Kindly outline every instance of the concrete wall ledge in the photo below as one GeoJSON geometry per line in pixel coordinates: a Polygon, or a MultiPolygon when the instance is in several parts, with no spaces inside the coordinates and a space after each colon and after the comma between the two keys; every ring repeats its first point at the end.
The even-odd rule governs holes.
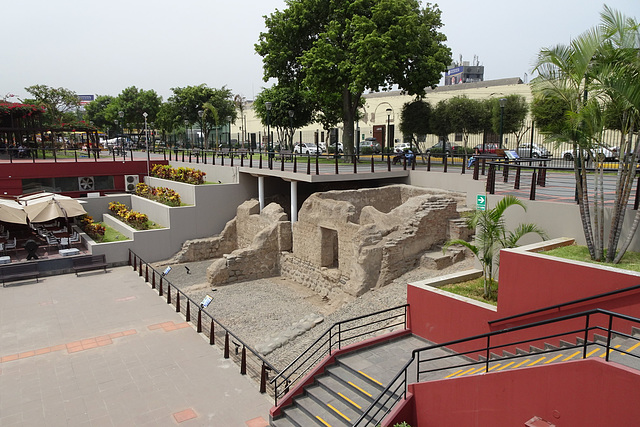
{"type": "Polygon", "coordinates": [[[441,287],[448,284],[459,283],[478,278],[482,276],[482,271],[477,269],[471,269],[442,276],[410,283],[407,285],[447,297],[460,302],[470,304],[493,312],[497,312],[497,307],[493,305],[446,291],[439,289],[441,287]]]}

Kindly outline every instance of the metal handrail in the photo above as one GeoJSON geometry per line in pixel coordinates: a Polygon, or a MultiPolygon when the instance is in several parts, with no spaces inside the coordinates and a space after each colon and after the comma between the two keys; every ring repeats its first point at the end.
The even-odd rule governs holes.
{"type": "MultiPolygon", "coordinates": [[[[455,340],[440,344],[433,345],[413,350],[410,359],[391,381],[388,385],[360,416],[352,426],[367,425],[371,423],[378,425],[402,397],[406,398],[408,383],[407,376],[409,367],[416,361],[416,382],[419,382],[420,374],[458,368],[471,365],[476,365],[480,362],[472,362],[422,371],[420,369],[420,364],[467,354],[475,354],[484,353],[488,356],[491,349],[502,348],[529,342],[536,342],[551,337],[557,337],[580,332],[584,332],[584,343],[570,348],[584,347],[582,358],[586,358],[586,349],[588,345],[596,344],[603,345],[595,342],[591,342],[587,339],[590,331],[599,330],[607,332],[607,341],[605,347],[605,359],[608,363],[611,346],[612,320],[616,318],[640,324],[640,318],[600,309],[594,309],[583,312],[537,322],[455,340]],[[517,331],[578,318],[585,317],[585,327],[581,329],[576,329],[546,336],[538,336],[526,340],[501,344],[497,346],[490,346],[490,338],[517,331]],[[478,349],[422,360],[420,358],[420,354],[430,350],[446,348],[459,344],[475,341],[481,339],[486,339],[486,346],[478,349]],[[391,393],[395,398],[394,405],[380,404],[382,397],[389,395],[394,384],[403,374],[405,377],[404,381],[396,387],[396,391],[400,385],[404,385],[403,393],[398,395],[391,393]],[[609,317],[608,326],[589,326],[590,317],[596,314],[602,314],[609,317]],[[384,409],[385,411],[380,418],[378,414],[384,409]]],[[[640,359],[640,356],[634,355],[623,350],[615,349],[620,352],[640,359]]],[[[486,357],[485,373],[488,371],[489,357],[486,357]]],[[[503,359],[513,359],[524,356],[511,356],[503,359]]],[[[627,334],[615,332],[619,335],[635,338],[627,334]]],[[[548,353],[555,350],[546,350],[540,353],[548,353]]],[[[392,398],[388,397],[387,402],[392,398]]]]}
{"type": "Polygon", "coordinates": [[[633,286],[603,293],[592,296],[558,304],[553,305],[538,309],[502,318],[489,321],[488,323],[491,325],[495,323],[499,323],[521,317],[527,316],[545,311],[559,308],[592,300],[601,298],[626,292],[633,290],[640,289],[640,285],[635,285],[633,286]]]}
{"type": "MultiPolygon", "coordinates": [[[[244,348],[254,355],[258,359],[271,371],[278,373],[279,371],[256,351],[235,334],[228,328],[206,311],[200,309],[200,311],[206,315],[212,321],[225,331],[228,335],[232,337],[244,348]]],[[[173,284],[164,276],[151,265],[130,249],[129,248],[129,253],[139,260],[139,262],[144,263],[144,265],[152,270],[152,272],[161,276],[163,281],[167,282],[168,286],[172,287],[181,295],[197,307],[199,307],[199,303],[188,296],[188,295],[173,284]]]]}
{"type": "MultiPolygon", "coordinates": [[[[274,383],[275,397],[275,404],[277,405],[279,396],[278,389],[280,385],[286,384],[285,391],[300,378],[318,362],[326,353],[330,354],[336,344],[338,349],[340,349],[343,341],[351,340],[382,329],[369,330],[363,333],[343,339],[344,333],[376,324],[399,317],[404,317],[403,323],[396,323],[392,326],[403,324],[406,329],[407,313],[407,308],[409,304],[402,305],[334,323],[304,351],[275,376],[269,382],[274,383]],[[342,325],[397,310],[404,307],[404,312],[401,314],[376,320],[376,321],[343,330],[342,325]],[[313,364],[306,366],[305,363],[315,356],[322,351],[324,352],[315,359],[313,364]],[[314,349],[320,341],[322,343],[318,348],[314,349]],[[338,337],[337,341],[331,340],[336,336],[338,337]],[[328,349],[323,349],[328,342],[328,349]],[[303,372],[297,372],[302,368],[303,372]],[[333,331],[337,328],[337,332],[333,331]],[[296,375],[294,379],[291,378],[296,375]]],[[[383,329],[390,327],[387,324],[383,329]]]]}

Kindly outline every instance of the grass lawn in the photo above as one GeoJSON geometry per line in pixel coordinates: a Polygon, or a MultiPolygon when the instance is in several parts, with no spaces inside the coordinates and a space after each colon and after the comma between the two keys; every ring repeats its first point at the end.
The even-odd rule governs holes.
{"type": "Polygon", "coordinates": [[[483,278],[479,276],[479,278],[468,281],[458,283],[448,284],[441,287],[439,289],[443,290],[486,303],[497,306],[498,283],[494,280],[491,286],[489,299],[484,299],[483,296],[484,293],[483,278]]]}
{"type": "Polygon", "coordinates": [[[103,222],[98,223],[105,227],[105,234],[102,239],[98,243],[102,243],[115,242],[119,241],[130,240],[128,238],[116,230],[109,226],[103,222]]]}
{"type": "Polygon", "coordinates": [[[541,252],[541,253],[571,260],[581,261],[601,265],[614,267],[634,271],[640,272],[640,253],[636,252],[627,251],[619,264],[604,263],[591,260],[587,246],[571,245],[573,246],[566,246],[547,251],[541,252]]]}

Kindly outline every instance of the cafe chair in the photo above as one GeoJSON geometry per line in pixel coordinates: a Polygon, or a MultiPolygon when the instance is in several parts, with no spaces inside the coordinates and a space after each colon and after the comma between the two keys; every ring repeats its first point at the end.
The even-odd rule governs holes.
{"type": "Polygon", "coordinates": [[[11,242],[11,240],[7,241],[4,245],[4,249],[5,251],[8,249],[12,249],[17,252],[17,244],[15,236],[11,242]]]}

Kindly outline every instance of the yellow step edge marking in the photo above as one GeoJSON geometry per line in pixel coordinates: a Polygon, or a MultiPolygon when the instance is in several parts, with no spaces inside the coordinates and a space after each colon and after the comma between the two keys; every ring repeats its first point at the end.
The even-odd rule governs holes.
{"type": "Polygon", "coordinates": [[[519,363],[512,368],[517,368],[525,364],[531,360],[529,359],[525,359],[525,360],[519,363]]]}
{"type": "Polygon", "coordinates": [[[368,375],[361,371],[357,371],[362,375],[365,376],[365,377],[381,386],[383,385],[382,383],[368,375]]]}
{"type": "Polygon", "coordinates": [[[528,366],[532,366],[546,359],[546,357],[542,357],[538,359],[527,365],[528,366]]]}
{"type": "Polygon", "coordinates": [[[552,362],[562,357],[564,355],[562,354],[558,354],[557,356],[553,357],[554,358],[547,360],[549,361],[544,362],[544,364],[547,364],[552,362]]]}
{"type": "Polygon", "coordinates": [[[630,352],[639,347],[640,346],[640,342],[637,343],[628,349],[627,348],[626,352],[630,352]]]}
{"type": "Polygon", "coordinates": [[[611,352],[615,349],[619,348],[621,345],[617,344],[619,345],[615,345],[613,348],[609,348],[608,352],[606,351],[599,357],[604,358],[605,358],[607,354],[611,354],[611,352]]]}
{"type": "Polygon", "coordinates": [[[327,404],[327,406],[343,418],[347,421],[350,422],[351,420],[334,407],[330,404],[327,404]]]}
{"type": "Polygon", "coordinates": [[[496,368],[502,365],[500,364],[495,364],[495,365],[488,369],[488,371],[491,371],[496,368]]]}
{"type": "Polygon", "coordinates": [[[476,369],[477,368],[471,368],[467,370],[456,376],[462,376],[476,369]]]}
{"type": "Polygon", "coordinates": [[[571,359],[577,355],[581,353],[581,351],[577,351],[575,352],[562,360],[563,361],[567,361],[571,359]]]}
{"type": "Polygon", "coordinates": [[[595,349],[590,352],[586,354],[586,357],[589,357],[594,354],[600,351],[600,348],[597,348],[595,349]]]}
{"type": "Polygon", "coordinates": [[[315,417],[323,424],[328,427],[333,427],[321,418],[322,417],[317,416],[315,417]]]}
{"type": "Polygon", "coordinates": [[[349,381],[348,384],[350,384],[350,385],[358,390],[363,393],[370,397],[372,397],[373,396],[361,388],[349,381]]]}
{"type": "Polygon", "coordinates": [[[484,371],[485,370],[485,366],[483,366],[483,367],[475,369],[474,371],[469,374],[469,375],[473,375],[480,372],[480,371],[484,371]]]}
{"type": "Polygon", "coordinates": [[[336,393],[345,400],[354,406],[359,409],[362,409],[361,406],[356,403],[344,395],[340,392],[336,393]]]}
{"type": "Polygon", "coordinates": [[[445,377],[445,379],[448,378],[452,377],[463,371],[462,369],[460,370],[459,370],[445,377]]]}
{"type": "Polygon", "coordinates": [[[504,369],[515,363],[515,361],[513,361],[509,363],[500,367],[500,368],[496,370],[498,371],[502,370],[504,369]]]}

